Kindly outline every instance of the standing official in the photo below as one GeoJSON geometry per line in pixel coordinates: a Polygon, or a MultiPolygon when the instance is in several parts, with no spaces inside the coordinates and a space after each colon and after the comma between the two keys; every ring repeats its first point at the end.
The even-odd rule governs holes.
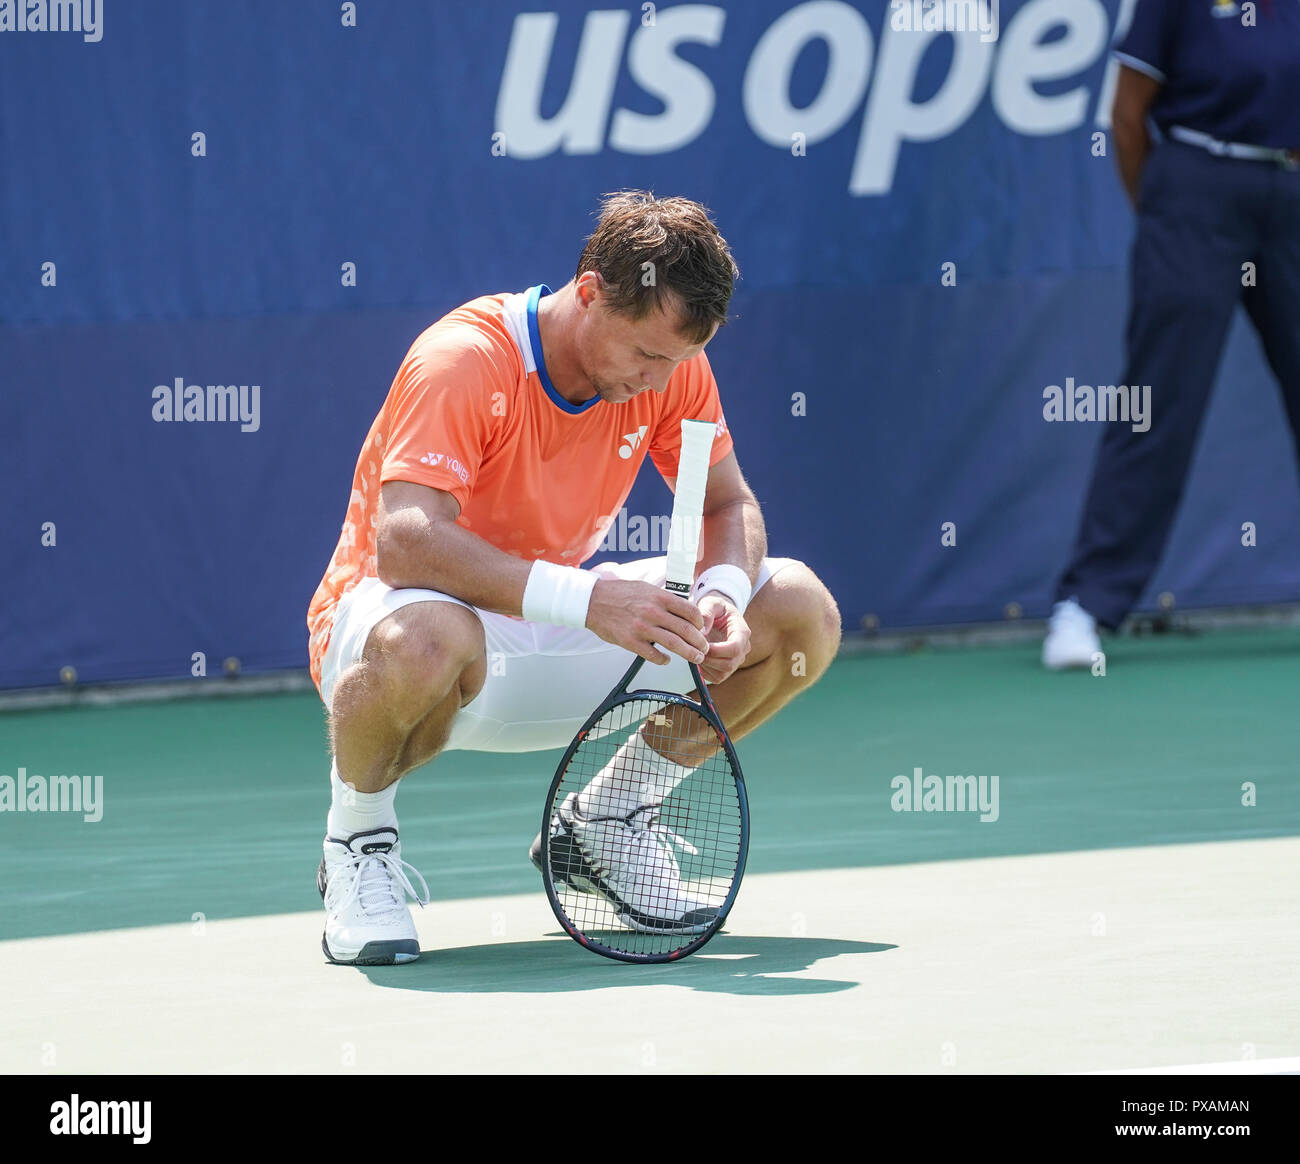
{"type": "Polygon", "coordinates": [[[1125,384],[1151,386],[1152,425],[1143,433],[1119,424],[1106,426],[1101,442],[1071,560],[1059,583],[1043,649],[1043,665],[1053,669],[1089,665],[1100,646],[1096,627],[1115,628],[1135,605],[1161,560],[1177,509],[1234,310],[1244,305],[1280,385],[1293,435],[1300,446],[1300,0],[1259,0],[1253,5],[1227,0],[1138,0],[1131,28],[1116,54],[1122,66],[1113,111],[1113,133],[1121,178],[1139,216],[1131,260],[1125,384]]]}

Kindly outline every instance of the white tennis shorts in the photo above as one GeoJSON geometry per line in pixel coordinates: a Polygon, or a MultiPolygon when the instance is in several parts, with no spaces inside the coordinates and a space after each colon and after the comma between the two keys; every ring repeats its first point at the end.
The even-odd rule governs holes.
{"type": "MultiPolygon", "coordinates": [[[[408,604],[428,601],[453,603],[473,610],[485,631],[487,677],[481,692],[456,715],[446,749],[503,752],[519,752],[565,747],[635,658],[629,651],[602,640],[590,630],[529,622],[477,608],[456,598],[430,589],[394,589],[369,576],[339,600],[328,647],[322,662],[321,695],[328,708],[338,676],[361,658],[370,632],[383,618],[408,604]]],[[[668,665],[645,664],[634,685],[683,694],[694,688],[687,662],[672,655],[668,665]]],[[[599,576],[642,581],[661,587],[666,579],[666,556],[619,564],[606,562],[591,568],[599,576]]],[[[753,593],[795,559],[764,558],[753,593]]]]}

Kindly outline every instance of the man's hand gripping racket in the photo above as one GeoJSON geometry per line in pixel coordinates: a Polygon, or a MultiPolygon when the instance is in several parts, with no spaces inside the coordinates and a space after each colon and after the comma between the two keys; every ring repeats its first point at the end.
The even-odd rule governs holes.
{"type": "MultiPolygon", "coordinates": [[[[564,930],[582,945],[611,958],[637,962],[673,961],[700,949],[721,927],[736,897],[745,866],[749,833],[748,808],[742,773],[730,739],[712,701],[700,665],[689,663],[699,698],[630,687],[646,660],[638,657],[568,746],[554,777],[543,812],[542,843],[534,848],[550,903],[564,930]]],[[[670,531],[666,590],[689,601],[694,577],[714,423],[685,420],[670,531]]],[[[749,643],[746,626],[727,627],[728,604],[707,598],[700,602],[706,629],[720,646],[719,658],[704,665],[717,674],[730,674],[749,643]]],[[[683,637],[684,654],[694,650],[683,637]]]]}

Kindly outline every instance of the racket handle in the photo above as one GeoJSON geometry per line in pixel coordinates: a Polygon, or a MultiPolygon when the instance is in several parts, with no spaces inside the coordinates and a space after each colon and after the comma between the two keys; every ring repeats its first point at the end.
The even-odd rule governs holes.
{"type": "Polygon", "coordinates": [[[702,519],[710,458],[717,427],[713,421],[683,420],[681,424],[682,436],[672,515],[670,523],[666,588],[676,593],[689,595],[698,558],[702,519]]]}

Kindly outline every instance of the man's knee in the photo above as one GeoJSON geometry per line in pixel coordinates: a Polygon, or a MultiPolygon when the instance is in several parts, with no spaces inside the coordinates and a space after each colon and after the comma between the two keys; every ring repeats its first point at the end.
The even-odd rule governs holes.
{"type": "Polygon", "coordinates": [[[833,596],[812,570],[802,562],[796,562],[783,569],[769,580],[755,598],[756,613],[764,624],[763,632],[781,640],[781,648],[793,652],[802,651],[806,659],[818,663],[818,674],[834,657],[841,639],[841,616],[833,596]]]}
{"type": "Polygon", "coordinates": [[[473,611],[451,603],[424,602],[407,605],[384,618],[371,630],[361,661],[389,697],[400,700],[422,716],[456,691],[462,706],[479,692],[487,675],[483,626],[473,611]]]}

